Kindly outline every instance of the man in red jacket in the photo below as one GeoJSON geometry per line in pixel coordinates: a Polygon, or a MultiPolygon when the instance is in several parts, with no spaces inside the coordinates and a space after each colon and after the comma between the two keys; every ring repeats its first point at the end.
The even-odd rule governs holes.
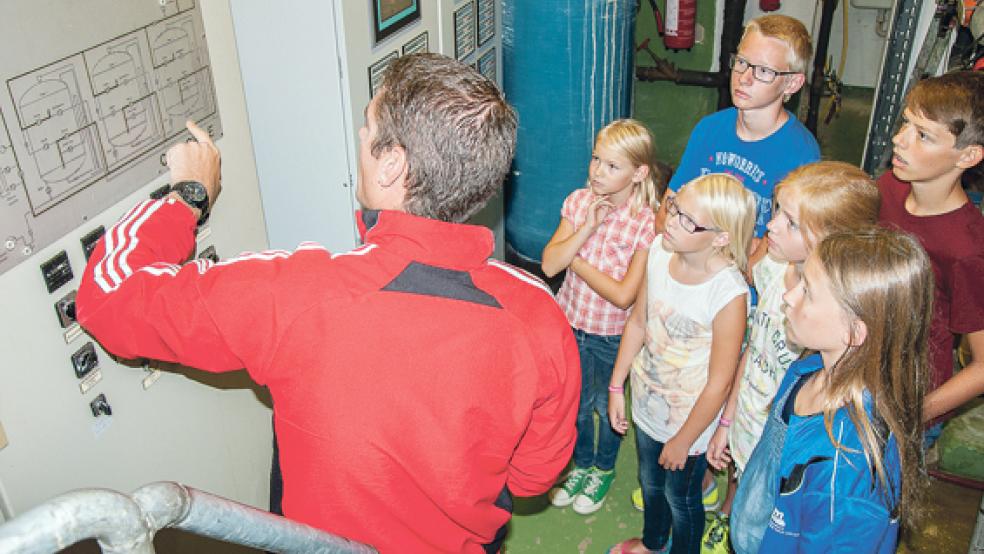
{"type": "Polygon", "coordinates": [[[402,57],[389,67],[381,90],[368,105],[360,139],[358,198],[364,210],[357,215],[364,244],[353,251],[331,254],[319,245],[304,243],[293,252],[259,252],[215,263],[199,260],[182,265],[194,251],[194,229],[206,216],[220,189],[219,153],[205,132],[189,123],[196,142],[177,144],[167,154],[174,190],[163,200],[141,202],[108,231],[87,266],[77,301],[80,323],[110,351],[124,357],[150,357],[217,372],[242,368],[272,392],[284,485],[283,509],[287,517],[375,546],[382,552],[495,552],[501,545],[513,495],[532,496],[546,491],[572,455],[579,385],[578,353],[572,333],[548,289],[534,277],[491,258],[494,235],[486,228],[462,224],[500,188],[515,149],[516,117],[494,84],[466,66],[445,57],[427,54],[402,57]]]}

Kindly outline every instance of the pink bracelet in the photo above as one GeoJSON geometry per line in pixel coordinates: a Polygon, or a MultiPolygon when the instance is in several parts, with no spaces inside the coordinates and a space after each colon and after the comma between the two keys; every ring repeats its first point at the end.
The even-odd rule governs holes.
{"type": "Polygon", "coordinates": [[[608,390],[613,393],[623,393],[625,389],[621,386],[615,386],[609,385],[608,390]]]}
{"type": "Polygon", "coordinates": [[[729,419],[723,416],[721,416],[719,420],[719,426],[722,427],[729,427],[731,426],[733,422],[729,419]]]}

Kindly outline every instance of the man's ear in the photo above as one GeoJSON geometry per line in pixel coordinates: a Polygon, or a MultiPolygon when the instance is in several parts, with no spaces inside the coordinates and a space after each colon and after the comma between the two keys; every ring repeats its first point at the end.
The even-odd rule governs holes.
{"type": "Polygon", "coordinates": [[[378,176],[379,186],[384,188],[388,188],[397,185],[403,184],[408,171],[407,157],[405,148],[397,145],[386,148],[380,155],[378,176]]]}
{"type": "Polygon", "coordinates": [[[957,166],[962,169],[968,169],[975,166],[983,160],[984,160],[984,146],[973,144],[960,149],[960,154],[957,162],[957,166]]]}

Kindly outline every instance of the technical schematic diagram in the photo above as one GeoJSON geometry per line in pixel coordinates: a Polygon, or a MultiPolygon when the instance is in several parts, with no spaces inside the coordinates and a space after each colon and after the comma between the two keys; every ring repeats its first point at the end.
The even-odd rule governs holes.
{"type": "Polygon", "coordinates": [[[31,217],[31,211],[26,198],[21,169],[11,143],[4,115],[0,111],[0,242],[0,266],[11,260],[16,260],[32,255],[35,249],[35,242],[32,229],[28,223],[31,217]]]}
{"type": "Polygon", "coordinates": [[[160,158],[169,146],[186,135],[185,122],[193,119],[215,138],[222,136],[201,12],[194,0],[167,0],[163,2],[121,3],[115,0],[92,0],[84,4],[63,4],[56,0],[9,0],[18,3],[19,14],[35,10],[38,16],[0,21],[0,43],[8,52],[0,60],[0,79],[6,86],[0,100],[0,275],[97,214],[167,172],[160,158]],[[86,33],[61,33],[61,29],[86,29],[86,33]]]}
{"type": "Polygon", "coordinates": [[[214,95],[209,70],[203,58],[204,50],[199,44],[194,21],[190,15],[180,15],[150,26],[147,30],[150,39],[152,56],[161,102],[162,119],[168,135],[176,133],[184,128],[184,122],[189,119],[197,120],[214,111],[214,95]]]}
{"type": "Polygon", "coordinates": [[[144,31],[139,31],[89,50],[84,53],[94,99],[95,111],[102,146],[109,168],[114,168],[165,139],[165,135],[160,120],[154,83],[154,74],[149,54],[149,47],[144,31]]]}
{"type": "Polygon", "coordinates": [[[31,163],[28,170],[34,173],[27,191],[34,215],[38,215],[60,199],[83,187],[105,173],[105,164],[98,146],[98,136],[84,98],[85,70],[78,55],[16,78],[8,82],[23,140],[23,149],[31,163]]]}

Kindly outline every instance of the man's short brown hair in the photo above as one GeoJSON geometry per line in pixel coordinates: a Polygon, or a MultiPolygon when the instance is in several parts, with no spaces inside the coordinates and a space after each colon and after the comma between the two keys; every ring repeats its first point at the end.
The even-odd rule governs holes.
{"type": "Polygon", "coordinates": [[[956,139],[955,148],[962,148],[972,145],[984,145],[984,74],[973,71],[959,71],[919,81],[910,92],[906,100],[906,107],[919,115],[945,126],[956,139]]]}
{"type": "Polygon", "coordinates": [[[389,65],[375,105],[377,133],[371,145],[372,156],[378,157],[386,149],[398,146],[405,150],[409,169],[404,209],[411,214],[451,222],[462,222],[481,209],[500,188],[512,161],[516,142],[517,116],[494,83],[470,67],[447,57],[435,54],[415,54],[399,58],[389,65]]]}

